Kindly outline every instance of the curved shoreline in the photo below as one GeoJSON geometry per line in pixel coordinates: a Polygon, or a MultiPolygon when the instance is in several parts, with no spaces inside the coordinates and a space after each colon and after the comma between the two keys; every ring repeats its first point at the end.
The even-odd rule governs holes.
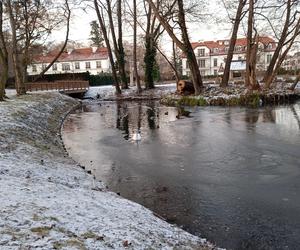
{"type": "Polygon", "coordinates": [[[159,219],[149,210],[137,204],[106,190],[102,182],[97,182],[63,151],[63,145],[60,130],[66,116],[80,104],[74,99],[55,93],[29,95],[18,98],[14,98],[5,103],[0,103],[0,116],[2,123],[0,130],[0,209],[1,213],[0,224],[0,249],[34,248],[39,249],[122,249],[126,248],[133,249],[211,249],[215,247],[205,241],[159,219]]]}

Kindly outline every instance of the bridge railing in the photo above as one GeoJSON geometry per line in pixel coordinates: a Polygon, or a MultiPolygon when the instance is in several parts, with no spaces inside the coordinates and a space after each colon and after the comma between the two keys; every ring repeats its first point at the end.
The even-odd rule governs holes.
{"type": "Polygon", "coordinates": [[[57,81],[55,82],[42,82],[30,83],[26,83],[26,90],[30,92],[37,91],[48,91],[52,90],[63,91],[78,91],[82,90],[83,91],[88,89],[89,87],[89,82],[87,81],[57,81]]]}

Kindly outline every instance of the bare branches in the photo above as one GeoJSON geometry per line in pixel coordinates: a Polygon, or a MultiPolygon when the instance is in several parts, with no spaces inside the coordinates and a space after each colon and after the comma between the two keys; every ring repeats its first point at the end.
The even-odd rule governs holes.
{"type": "Polygon", "coordinates": [[[34,81],[36,81],[43,77],[43,76],[53,65],[59,58],[63,53],[64,52],[68,42],[69,38],[70,29],[71,11],[68,0],[65,0],[65,9],[67,25],[65,26],[67,27],[65,39],[64,43],[62,47],[58,53],[52,61],[46,67],[39,75],[39,76],[34,79],[34,81]]]}

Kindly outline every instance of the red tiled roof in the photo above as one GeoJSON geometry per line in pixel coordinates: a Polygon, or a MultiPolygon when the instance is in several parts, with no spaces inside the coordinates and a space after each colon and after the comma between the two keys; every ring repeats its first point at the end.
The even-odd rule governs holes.
{"type": "MultiPolygon", "coordinates": [[[[194,49],[201,46],[205,46],[210,49],[214,49],[217,48],[221,50],[224,49],[229,46],[229,40],[218,40],[216,41],[212,41],[196,42],[192,43],[192,46],[194,49]],[[227,46],[226,44],[225,46],[225,42],[228,42],[227,46]]],[[[261,36],[260,38],[259,36],[259,41],[265,45],[265,46],[271,43],[271,44],[275,44],[275,42],[273,38],[261,36]]],[[[247,46],[247,38],[238,38],[236,41],[236,46],[247,46]]]]}
{"type": "MultiPolygon", "coordinates": [[[[80,49],[75,49],[69,52],[64,51],[57,61],[58,62],[62,62],[81,61],[85,61],[96,60],[107,59],[108,57],[108,52],[107,48],[98,48],[94,53],[92,48],[78,48],[80,49]]],[[[49,53],[45,55],[41,55],[34,57],[34,63],[48,63],[52,62],[52,61],[59,52],[59,50],[54,50],[49,52],[49,53]]]]}
{"type": "MultiPolygon", "coordinates": [[[[219,40],[215,41],[210,41],[198,42],[192,43],[192,45],[194,49],[201,46],[204,46],[210,49],[222,49],[229,46],[229,40],[219,40]],[[225,43],[228,42],[228,43],[226,46],[225,43]]],[[[259,41],[265,45],[267,45],[271,43],[273,44],[275,43],[274,39],[265,36],[261,36],[260,38],[259,36],[259,41]]],[[[236,46],[247,46],[247,38],[238,38],[236,41],[236,46]]]]}
{"type": "MultiPolygon", "coordinates": [[[[213,55],[226,55],[228,51],[224,48],[228,48],[230,40],[218,40],[216,41],[209,41],[197,42],[191,43],[191,44],[194,50],[198,47],[206,47],[210,50],[209,54],[212,56],[213,55]],[[214,50],[217,49],[217,51],[214,50]]],[[[272,38],[264,36],[260,36],[262,37],[259,37],[259,41],[265,46],[265,50],[268,51],[274,51],[276,47],[276,42],[272,38]],[[266,47],[270,44],[274,45],[273,46],[272,50],[266,47]]],[[[240,46],[242,50],[234,51],[234,53],[245,53],[247,44],[247,38],[238,38],[236,42],[236,47],[240,46]]],[[[185,58],[186,57],[184,53],[180,57],[185,58]]]]}

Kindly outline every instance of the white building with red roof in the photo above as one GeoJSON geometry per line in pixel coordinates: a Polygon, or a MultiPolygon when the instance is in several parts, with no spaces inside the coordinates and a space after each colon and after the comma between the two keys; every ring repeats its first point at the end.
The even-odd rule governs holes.
{"type": "MultiPolygon", "coordinates": [[[[111,68],[107,48],[89,47],[91,48],[83,48],[75,49],[64,52],[48,71],[45,74],[49,74],[77,73],[90,72],[90,74],[95,75],[102,73],[106,73],[111,72],[111,68]]],[[[58,51],[52,51],[47,54],[34,57],[32,64],[28,68],[28,75],[37,75],[41,73],[43,69],[47,67],[52,61],[58,53],[58,51]]]]}
{"type": "MultiPolygon", "coordinates": [[[[229,40],[219,40],[217,41],[207,41],[192,43],[194,50],[198,63],[201,75],[204,76],[219,75],[223,73],[229,47],[229,40]]],[[[257,66],[259,71],[265,71],[270,62],[274,52],[276,48],[276,42],[272,38],[268,37],[259,37],[259,44],[258,61],[257,66]]],[[[242,61],[246,59],[247,39],[246,37],[237,39],[233,57],[233,61],[242,61]]],[[[182,62],[182,70],[183,75],[189,76],[190,72],[185,55],[183,55],[182,62]]]]}

